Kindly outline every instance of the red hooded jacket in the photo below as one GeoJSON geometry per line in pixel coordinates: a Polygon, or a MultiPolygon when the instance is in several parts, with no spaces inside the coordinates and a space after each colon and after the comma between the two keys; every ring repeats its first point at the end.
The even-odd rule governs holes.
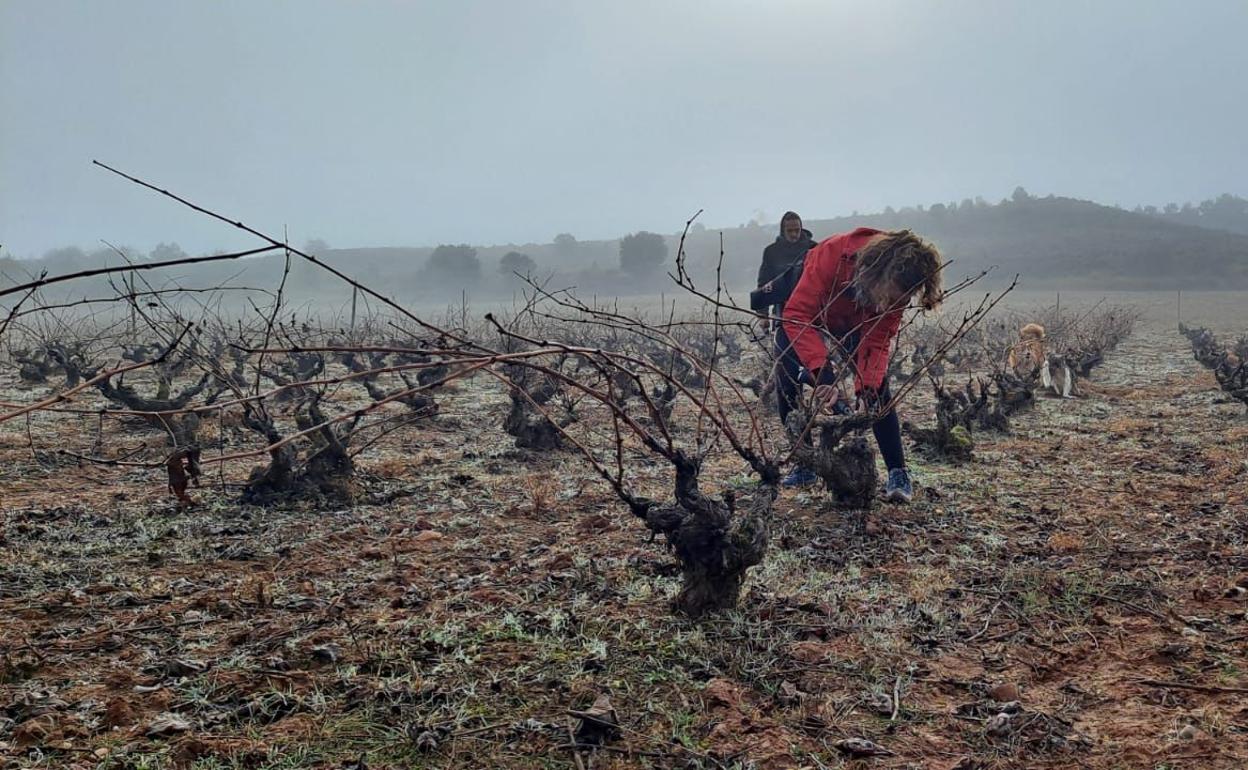
{"type": "Polygon", "coordinates": [[[902,307],[884,314],[858,303],[852,284],[857,253],[879,230],[861,227],[850,232],[834,235],[822,241],[806,254],[803,272],[783,311],[783,326],[803,366],[815,375],[825,364],[828,352],[819,328],[839,338],[858,331],[860,339],[855,356],[855,378],[857,391],[882,388],[887,371],[891,344],[898,331],[903,313],[902,307]]]}

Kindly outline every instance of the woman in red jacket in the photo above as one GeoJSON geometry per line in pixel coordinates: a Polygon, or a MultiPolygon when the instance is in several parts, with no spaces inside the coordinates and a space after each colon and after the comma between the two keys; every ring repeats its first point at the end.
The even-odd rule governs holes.
{"type": "MultiPolygon", "coordinates": [[[[829,407],[837,406],[839,371],[828,361],[829,353],[822,331],[836,341],[839,357],[851,363],[859,402],[872,409],[890,401],[886,378],[892,343],[898,332],[904,311],[916,295],[923,310],[935,309],[941,300],[941,257],[936,247],[907,230],[891,231],[862,228],[825,239],[807,253],[803,273],[783,312],[783,341],[777,340],[782,348],[791,343],[810,381],[816,385],[815,399],[829,407]]],[[[900,424],[894,409],[887,410],[872,426],[889,474],[885,494],[890,501],[910,502],[913,492],[901,440],[900,424]]],[[[787,486],[800,486],[816,481],[811,470],[798,467],[784,480],[787,486]]]]}

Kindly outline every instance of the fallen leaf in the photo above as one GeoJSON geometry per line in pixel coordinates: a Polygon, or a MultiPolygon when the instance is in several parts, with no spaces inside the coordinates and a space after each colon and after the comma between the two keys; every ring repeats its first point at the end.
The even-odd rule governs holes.
{"type": "Polygon", "coordinates": [[[407,727],[405,732],[414,745],[417,751],[424,753],[435,751],[450,734],[450,729],[442,725],[429,728],[419,724],[412,724],[407,727]]]}
{"type": "Polygon", "coordinates": [[[570,711],[569,713],[580,720],[575,731],[575,740],[579,744],[602,745],[620,737],[619,719],[607,694],[601,694],[595,700],[591,707],[584,711],[570,711]]]}
{"type": "Polygon", "coordinates": [[[162,667],[165,675],[172,678],[190,676],[202,673],[207,670],[208,666],[206,663],[190,659],[178,658],[173,658],[163,662],[162,667]]]}
{"type": "Polygon", "coordinates": [[[148,737],[162,737],[190,731],[192,726],[185,720],[173,714],[163,714],[150,723],[145,733],[148,737]]]}
{"type": "Polygon", "coordinates": [[[789,705],[794,705],[800,702],[803,698],[807,697],[807,693],[801,691],[798,686],[791,682],[786,680],[781,683],[778,695],[778,699],[781,703],[789,705]]]}
{"type": "Polygon", "coordinates": [[[985,730],[989,735],[998,736],[1002,736],[1006,734],[1010,731],[1012,715],[1007,713],[1001,712],[989,718],[985,723],[985,730]]]}
{"type": "Polygon", "coordinates": [[[50,690],[31,690],[23,693],[4,709],[9,717],[19,721],[61,710],[68,708],[68,704],[57,696],[50,690]]]}
{"type": "Polygon", "coordinates": [[[893,701],[891,696],[880,693],[874,693],[868,698],[868,703],[872,712],[880,716],[891,716],[893,711],[893,701]]]}
{"type": "Polygon", "coordinates": [[[852,758],[863,758],[877,756],[890,756],[894,753],[870,740],[859,738],[850,738],[837,741],[833,746],[840,752],[852,758]]]}
{"type": "Polygon", "coordinates": [[[333,664],[340,660],[342,656],[342,650],[338,645],[334,644],[328,644],[311,648],[311,655],[314,660],[322,663],[333,664]]]}

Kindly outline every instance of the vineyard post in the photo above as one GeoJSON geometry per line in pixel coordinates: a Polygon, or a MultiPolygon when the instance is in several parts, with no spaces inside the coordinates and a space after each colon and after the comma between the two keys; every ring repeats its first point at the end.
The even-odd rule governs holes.
{"type": "Polygon", "coordinates": [[[352,298],[350,324],[350,329],[351,339],[355,341],[355,334],[356,318],[358,295],[358,287],[352,286],[352,298]]]}

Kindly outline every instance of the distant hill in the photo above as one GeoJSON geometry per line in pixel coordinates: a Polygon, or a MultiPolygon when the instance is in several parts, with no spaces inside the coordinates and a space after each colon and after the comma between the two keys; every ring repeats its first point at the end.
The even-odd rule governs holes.
{"type": "MultiPolygon", "coordinates": [[[[966,201],[962,203],[804,222],[818,239],[862,225],[883,229],[910,228],[936,243],[953,263],[949,269],[952,277],[966,276],[995,265],[1002,280],[1021,274],[1025,286],[1117,290],[1192,289],[1248,289],[1248,235],[1171,222],[1165,219],[1076,199],[1057,197],[1038,198],[1022,195],[995,205],[966,201]]],[[[726,259],[739,281],[750,268],[756,270],[758,255],[779,229],[746,227],[723,231],[726,259]],[[749,265],[738,264],[743,257],[751,260],[749,265]]],[[[686,246],[693,260],[704,269],[718,257],[718,233],[709,231],[693,235],[686,246]]]]}
{"type": "MultiPolygon", "coordinates": [[[[1021,273],[1025,286],[1133,290],[1174,289],[1248,289],[1248,235],[1063,197],[1034,197],[1016,193],[1015,198],[993,205],[975,201],[829,219],[808,219],[805,223],[818,239],[862,225],[888,229],[907,227],[934,241],[952,261],[951,277],[968,275],[995,265],[997,275],[1004,280],[1021,273]]],[[[710,281],[723,241],[725,277],[738,289],[754,281],[762,249],[775,238],[779,225],[750,225],[724,229],[694,228],[684,244],[695,275],[710,281]]],[[[617,268],[618,240],[580,242],[560,247],[550,244],[512,245],[479,249],[483,263],[494,261],[505,251],[517,249],[529,254],[543,271],[554,271],[569,284],[589,274],[600,279],[617,268]]],[[[416,269],[430,250],[358,250],[329,252],[357,266],[389,264],[400,274],[403,268],[391,261],[399,256],[409,269],[416,269]]],[[[667,235],[670,255],[677,253],[678,234],[667,235]]],[[[601,288],[596,280],[588,282],[594,290],[601,288]]]]}
{"type": "Polygon", "coordinates": [[[1189,203],[1180,204],[1170,203],[1160,208],[1153,206],[1139,206],[1133,212],[1161,218],[1170,222],[1248,234],[1248,199],[1228,194],[1222,194],[1215,198],[1206,200],[1196,205],[1189,203]]]}
{"type": "Polygon", "coordinates": [[[1026,198],[989,206],[932,207],[926,210],[812,222],[819,231],[835,232],[860,224],[884,228],[909,227],[934,241],[954,263],[953,273],[967,274],[995,264],[1005,274],[1020,273],[1027,285],[1100,289],[1248,289],[1248,235],[1177,223],[1086,201],[1060,197],[1026,198]]]}
{"type": "MultiPolygon", "coordinates": [[[[1113,290],[1248,289],[1248,234],[1208,226],[1218,224],[1248,227],[1248,201],[1227,195],[1200,205],[1133,212],[1073,198],[1028,196],[1020,187],[1011,198],[994,205],[979,200],[828,219],[808,219],[805,224],[818,239],[862,225],[888,229],[907,227],[934,241],[952,262],[948,283],[994,265],[997,283],[1021,274],[1023,288],[1113,290]]],[[[465,287],[470,300],[514,295],[523,284],[499,268],[500,257],[513,250],[532,258],[539,276],[550,279],[553,288],[574,287],[583,295],[613,296],[672,290],[662,272],[643,283],[619,271],[619,240],[580,241],[563,234],[551,243],[477,246],[480,277],[469,288],[439,280],[427,267],[432,249],[409,247],[342,249],[316,248],[319,257],[377,290],[401,300],[457,304],[465,287]]],[[[712,286],[722,247],[724,280],[739,296],[753,286],[762,249],[776,237],[778,226],[751,224],[720,230],[694,225],[685,243],[689,269],[702,286],[712,286]]],[[[281,277],[283,257],[274,256],[146,275],[155,286],[176,278],[183,285],[210,286],[229,279],[234,285],[275,286],[281,277]]],[[[106,251],[87,254],[68,247],[35,261],[0,259],[0,270],[13,281],[46,268],[54,275],[118,260],[106,251]]],[[[295,295],[345,297],[350,293],[332,277],[296,259],[288,287],[295,295]]],[[[105,282],[66,285],[74,296],[107,296],[111,291],[105,282]]],[[[680,234],[667,234],[670,270],[680,234]]],[[[175,244],[161,246],[166,251],[148,256],[153,260],[178,251],[175,244]]]]}

